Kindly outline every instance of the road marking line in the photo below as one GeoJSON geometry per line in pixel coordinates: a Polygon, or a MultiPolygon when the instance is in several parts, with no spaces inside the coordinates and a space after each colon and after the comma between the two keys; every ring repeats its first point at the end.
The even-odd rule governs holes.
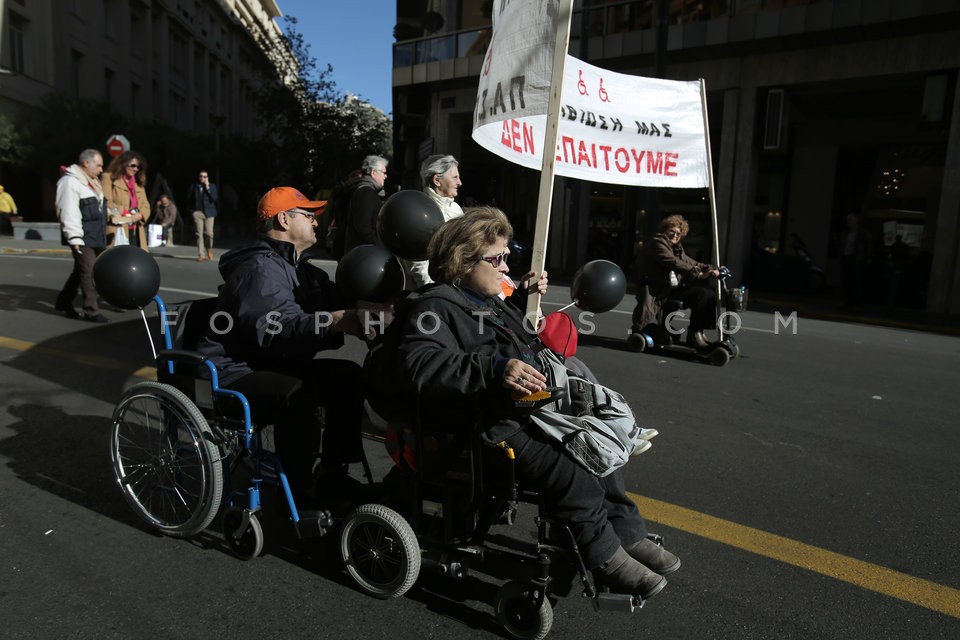
{"type": "MultiPolygon", "coordinates": [[[[129,371],[129,365],[108,357],[83,354],[55,348],[40,346],[32,342],[0,336],[0,347],[22,352],[31,351],[39,354],[52,356],[72,361],[80,364],[124,372],[129,371]]],[[[156,380],[156,371],[154,366],[146,366],[134,371],[131,375],[145,379],[156,380]]]]}
{"type": "MultiPolygon", "coordinates": [[[[661,501],[628,493],[643,514],[657,514],[646,517],[663,525],[808,570],[956,618],[960,619],[960,590],[955,589],[777,535],[661,501]]],[[[33,350],[79,362],[126,372],[127,368],[120,362],[103,357],[84,356],[62,350],[36,346],[31,342],[0,336],[0,347],[21,351],[33,350]]],[[[148,365],[133,372],[133,376],[156,381],[156,369],[148,365]]]]}
{"type": "Polygon", "coordinates": [[[811,571],[956,618],[960,618],[960,590],[859,560],[781,536],[636,494],[628,493],[641,511],[648,518],[664,525],[811,571]]]}

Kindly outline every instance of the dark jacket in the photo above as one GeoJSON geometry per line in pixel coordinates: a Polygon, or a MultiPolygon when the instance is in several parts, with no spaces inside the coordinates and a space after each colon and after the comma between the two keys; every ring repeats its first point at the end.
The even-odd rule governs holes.
{"type": "Polygon", "coordinates": [[[357,182],[350,195],[348,220],[345,237],[344,252],[348,252],[356,246],[363,244],[379,244],[376,224],[377,218],[382,202],[379,194],[381,187],[377,185],[369,175],[364,175],[357,182]]]}
{"type": "Polygon", "coordinates": [[[342,309],[334,285],[322,270],[305,261],[297,265],[294,245],[262,236],[257,245],[230,251],[221,258],[219,266],[224,282],[220,290],[217,311],[225,313],[213,318],[211,331],[199,343],[198,350],[211,358],[217,366],[223,384],[227,384],[254,370],[289,371],[302,361],[312,359],[318,351],[339,348],[344,342],[343,333],[329,331],[321,312],[342,309]]]}
{"type": "Polygon", "coordinates": [[[674,270],[682,284],[688,284],[696,280],[699,274],[712,268],[711,266],[694,260],[686,254],[681,243],[673,245],[663,233],[657,233],[643,246],[636,274],[638,289],[637,297],[643,309],[638,322],[635,316],[635,324],[641,328],[655,322],[660,309],[671,293],[670,272],[674,270]]]}
{"type": "Polygon", "coordinates": [[[215,184],[210,183],[207,189],[204,189],[202,184],[196,183],[190,187],[188,202],[193,211],[202,211],[207,218],[216,217],[217,213],[218,190],[215,184]]]}
{"type": "Polygon", "coordinates": [[[525,331],[521,314],[500,299],[475,297],[449,285],[428,285],[397,312],[397,318],[404,324],[399,350],[399,377],[409,388],[411,397],[419,403],[419,415],[426,424],[450,424],[453,416],[475,417],[480,420],[489,440],[498,442],[520,429],[528,413],[515,408],[508,390],[503,387],[504,370],[509,359],[517,357],[537,367],[536,351],[542,347],[534,334],[525,331]]]}

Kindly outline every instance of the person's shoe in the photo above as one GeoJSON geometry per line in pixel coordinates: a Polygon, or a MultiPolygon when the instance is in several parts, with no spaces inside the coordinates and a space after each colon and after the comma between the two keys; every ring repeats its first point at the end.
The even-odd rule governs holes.
{"type": "Polygon", "coordinates": [[[206,260],[206,257],[202,255],[199,255],[197,259],[198,262],[202,262],[206,260]]]}
{"type": "Polygon", "coordinates": [[[102,324],[110,321],[101,313],[90,315],[86,314],[83,316],[83,320],[89,322],[102,324]]]}
{"type": "Polygon", "coordinates": [[[639,439],[637,444],[634,449],[630,454],[631,458],[639,455],[651,448],[652,444],[647,440],[643,439],[639,439]]]}
{"type": "Polygon", "coordinates": [[[598,583],[609,588],[613,593],[625,593],[638,596],[647,599],[659,593],[667,585],[667,580],[651,570],[630,556],[621,546],[603,566],[594,570],[594,576],[598,583]]]}
{"type": "Polygon", "coordinates": [[[648,538],[645,538],[625,548],[628,555],[659,575],[665,575],[674,572],[680,568],[681,562],[679,558],[648,538]]]}
{"type": "Polygon", "coordinates": [[[213,249],[208,249],[207,252],[207,256],[206,256],[208,260],[214,260],[214,254],[212,250],[213,249]]]}
{"type": "Polygon", "coordinates": [[[648,428],[641,428],[639,436],[641,439],[649,441],[656,437],[659,433],[656,429],[648,428]]]}
{"type": "Polygon", "coordinates": [[[71,305],[67,305],[58,303],[55,306],[55,310],[59,311],[65,314],[67,318],[74,319],[81,319],[82,317],[80,313],[71,305]]]}
{"type": "Polygon", "coordinates": [[[709,344],[702,331],[692,331],[688,330],[687,341],[687,345],[696,349],[705,349],[709,344]]]}

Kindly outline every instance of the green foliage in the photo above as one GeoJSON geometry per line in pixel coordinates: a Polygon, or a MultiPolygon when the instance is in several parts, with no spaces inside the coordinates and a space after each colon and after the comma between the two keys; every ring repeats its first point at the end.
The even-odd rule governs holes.
{"type": "Polygon", "coordinates": [[[13,124],[6,116],[0,114],[0,163],[5,163],[12,164],[19,163],[26,151],[24,140],[13,124]]]}
{"type": "Polygon", "coordinates": [[[275,151],[267,155],[271,158],[269,170],[274,184],[292,184],[312,192],[333,185],[352,169],[358,168],[363,157],[370,154],[391,156],[392,122],[385,114],[365,101],[341,93],[332,77],[333,69],[329,64],[321,68],[310,54],[310,47],[296,30],[296,18],[287,17],[285,34],[287,46],[299,65],[298,78],[285,85],[274,79],[264,82],[260,98],[263,112],[270,114],[270,124],[263,145],[275,151]]]}

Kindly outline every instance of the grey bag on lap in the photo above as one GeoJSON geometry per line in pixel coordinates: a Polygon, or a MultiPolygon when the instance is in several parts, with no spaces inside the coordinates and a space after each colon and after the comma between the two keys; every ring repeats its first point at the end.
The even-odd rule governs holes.
{"type": "Polygon", "coordinates": [[[544,406],[531,413],[531,420],[546,433],[561,443],[570,456],[594,475],[604,477],[626,463],[636,447],[644,443],[640,437],[641,429],[624,397],[612,389],[572,374],[558,357],[547,349],[537,355],[544,366],[549,385],[567,388],[567,398],[544,406]]]}

